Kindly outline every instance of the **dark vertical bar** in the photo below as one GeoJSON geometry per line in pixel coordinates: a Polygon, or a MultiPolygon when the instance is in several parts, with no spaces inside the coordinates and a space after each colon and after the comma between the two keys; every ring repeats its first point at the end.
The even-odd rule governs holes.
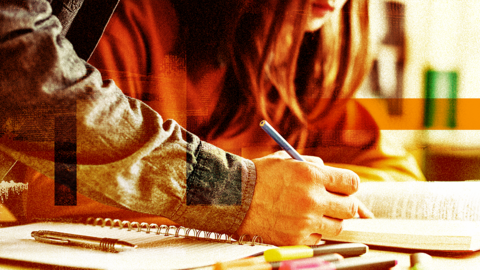
{"type": "Polygon", "coordinates": [[[428,128],[433,126],[434,121],[435,105],[435,97],[436,99],[435,91],[436,85],[435,85],[437,74],[437,73],[431,70],[427,70],[425,74],[425,96],[424,119],[424,127],[428,128]]]}
{"type": "Polygon", "coordinates": [[[55,205],[71,206],[77,204],[77,182],[76,167],[77,163],[76,150],[76,115],[59,115],[55,117],[55,198],[55,205]]]}
{"type": "Polygon", "coordinates": [[[458,85],[458,73],[453,71],[452,72],[448,72],[447,75],[449,78],[449,97],[448,95],[449,100],[447,126],[450,128],[455,128],[457,125],[457,107],[458,85]]]}

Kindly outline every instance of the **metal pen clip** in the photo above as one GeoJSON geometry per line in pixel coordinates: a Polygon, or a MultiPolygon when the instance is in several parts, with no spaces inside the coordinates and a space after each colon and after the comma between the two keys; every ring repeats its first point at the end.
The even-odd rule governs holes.
{"type": "Polygon", "coordinates": [[[66,239],[51,237],[47,236],[42,233],[42,231],[33,231],[31,234],[31,236],[35,238],[35,240],[47,243],[54,244],[69,244],[69,241],[66,239]]]}

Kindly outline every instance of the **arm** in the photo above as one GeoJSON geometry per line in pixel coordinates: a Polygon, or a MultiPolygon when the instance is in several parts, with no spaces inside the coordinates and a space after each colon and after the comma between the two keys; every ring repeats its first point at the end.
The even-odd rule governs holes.
{"type": "Polygon", "coordinates": [[[0,70],[1,104],[3,135],[0,139],[0,151],[49,176],[54,178],[55,115],[75,115],[78,191],[100,202],[140,212],[164,216],[182,225],[199,229],[224,233],[259,234],[268,242],[278,244],[316,243],[323,234],[337,234],[341,229],[341,219],[352,217],[357,210],[357,202],[350,196],[358,187],[358,177],[350,171],[325,166],[319,158],[308,157],[308,162],[296,162],[285,156],[272,155],[252,161],[233,155],[200,140],[171,120],[164,122],[160,115],[140,101],[125,97],[112,81],[102,81],[98,71],[78,58],[69,42],[59,35],[61,28],[58,20],[50,15],[50,8],[46,1],[10,1],[1,1],[0,12],[0,60],[3,64],[0,70]]]}
{"type": "Polygon", "coordinates": [[[97,70],[77,57],[70,43],[60,36],[61,27],[56,17],[51,16],[51,9],[46,1],[12,1],[1,1],[0,12],[0,84],[2,103],[0,104],[2,135],[0,142],[1,151],[50,177],[54,178],[55,118],[62,115],[74,115],[76,119],[76,133],[77,177],[78,191],[100,202],[136,211],[165,216],[179,223],[206,230],[225,232],[234,232],[241,222],[250,204],[255,180],[255,167],[251,161],[225,152],[200,140],[171,120],[164,122],[160,115],[141,102],[124,96],[112,81],[103,82],[97,70]],[[212,219],[225,221],[221,223],[212,223],[212,219]]]}

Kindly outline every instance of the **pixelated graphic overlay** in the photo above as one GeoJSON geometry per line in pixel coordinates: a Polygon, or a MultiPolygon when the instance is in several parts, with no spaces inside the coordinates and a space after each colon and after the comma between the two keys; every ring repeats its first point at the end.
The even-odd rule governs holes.
{"type": "Polygon", "coordinates": [[[12,180],[8,182],[4,181],[0,182],[0,200],[2,204],[7,199],[8,199],[9,192],[13,192],[17,194],[18,194],[23,191],[28,189],[28,184],[20,183],[16,183],[12,180]]]}

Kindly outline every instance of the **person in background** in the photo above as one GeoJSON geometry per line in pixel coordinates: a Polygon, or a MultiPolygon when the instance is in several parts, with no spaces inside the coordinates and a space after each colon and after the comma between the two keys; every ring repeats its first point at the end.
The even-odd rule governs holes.
{"type": "Polygon", "coordinates": [[[198,229],[238,235],[260,235],[266,242],[274,244],[315,244],[326,234],[339,234],[343,220],[354,216],[369,217],[373,216],[353,195],[362,181],[401,181],[424,180],[415,160],[404,151],[384,142],[378,127],[367,111],[352,98],[369,71],[373,51],[369,28],[369,2],[365,0],[292,0],[288,1],[268,0],[211,0],[207,1],[167,0],[120,0],[96,4],[86,1],[77,14],[65,12],[65,5],[38,0],[18,1],[1,0],[0,9],[1,34],[0,59],[4,64],[0,71],[4,135],[0,140],[0,150],[6,159],[19,160],[29,187],[24,209],[27,221],[93,215],[140,220],[160,220],[198,229]],[[76,206],[53,206],[53,150],[47,135],[36,141],[25,127],[35,120],[51,127],[51,116],[60,111],[48,111],[57,104],[70,108],[75,105],[78,201],[76,206]],[[268,120],[305,158],[307,162],[292,161],[257,125],[263,119],[268,120]],[[23,123],[15,132],[7,130],[11,121],[23,123]],[[78,27],[79,22],[88,23],[88,18],[95,18],[92,26],[78,27]],[[50,15],[53,10],[60,20],[50,15]],[[17,113],[27,111],[28,117],[17,113]]]}

